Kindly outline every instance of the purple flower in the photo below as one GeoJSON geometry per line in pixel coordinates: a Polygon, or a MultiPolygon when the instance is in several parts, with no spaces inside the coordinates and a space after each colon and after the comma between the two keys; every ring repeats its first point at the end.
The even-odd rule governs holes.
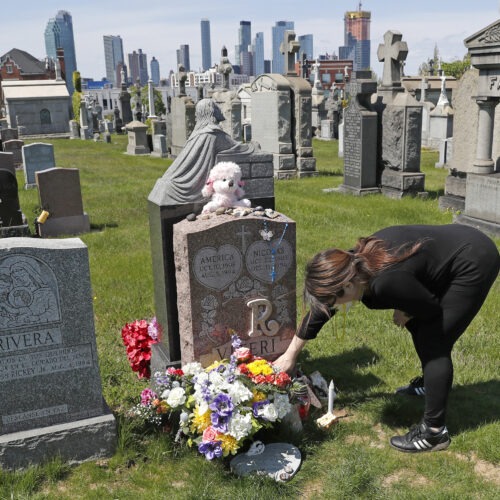
{"type": "Polygon", "coordinates": [[[229,395],[223,393],[218,395],[217,395],[209,406],[212,411],[223,417],[231,417],[234,407],[234,405],[229,395]]]}
{"type": "Polygon", "coordinates": [[[269,404],[270,402],[268,399],[253,403],[252,408],[253,415],[257,418],[263,418],[262,413],[263,407],[269,404]]]}
{"type": "Polygon", "coordinates": [[[215,429],[220,432],[225,433],[228,431],[228,425],[230,418],[230,416],[223,416],[215,412],[210,415],[212,426],[215,429]]]}
{"type": "Polygon", "coordinates": [[[235,334],[231,336],[232,345],[233,349],[237,349],[241,347],[242,343],[242,342],[238,335],[235,334]]]}
{"type": "Polygon", "coordinates": [[[155,341],[159,340],[158,339],[159,333],[159,325],[155,316],[148,325],[148,333],[151,338],[155,341]]]}
{"type": "Polygon", "coordinates": [[[221,447],[222,441],[211,441],[207,442],[202,442],[198,445],[198,449],[200,453],[204,454],[207,460],[212,460],[217,457],[221,457],[223,453],[222,446],[221,447]]]}

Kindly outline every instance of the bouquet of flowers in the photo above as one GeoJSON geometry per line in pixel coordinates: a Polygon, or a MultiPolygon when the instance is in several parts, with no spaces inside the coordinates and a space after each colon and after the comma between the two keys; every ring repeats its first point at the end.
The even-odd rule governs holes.
{"type": "Polygon", "coordinates": [[[303,394],[302,384],[293,381],[286,373],[277,371],[269,361],[258,357],[254,357],[249,349],[241,346],[241,340],[234,334],[232,340],[233,352],[229,360],[215,362],[205,369],[197,362],[189,363],[180,369],[170,368],[164,373],[155,374],[155,386],[142,391],[140,403],[134,409],[134,413],[149,422],[160,426],[173,417],[178,417],[178,425],[177,440],[184,438],[189,446],[196,445],[198,449],[208,460],[233,454],[260,429],[269,428],[281,421],[290,411],[296,394],[303,394]]]}
{"type": "Polygon", "coordinates": [[[149,323],[145,320],[137,320],[132,323],[127,323],[122,329],[121,333],[124,345],[126,346],[128,360],[133,371],[137,372],[139,378],[145,378],[149,379],[151,375],[150,369],[151,351],[151,345],[158,342],[159,330],[156,316],[149,323]]]}

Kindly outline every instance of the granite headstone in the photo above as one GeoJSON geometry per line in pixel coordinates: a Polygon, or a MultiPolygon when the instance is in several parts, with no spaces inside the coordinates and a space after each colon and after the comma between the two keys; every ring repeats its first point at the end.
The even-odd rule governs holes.
{"type": "Polygon", "coordinates": [[[113,454],[116,442],[116,426],[114,417],[103,400],[95,336],[89,266],[87,247],[78,239],[45,240],[25,238],[11,238],[0,242],[0,384],[0,465],[8,470],[43,462],[57,456],[72,464],[113,454]]]}
{"type": "Polygon", "coordinates": [[[39,226],[39,233],[41,237],[78,234],[90,232],[90,224],[88,215],[84,212],[81,192],[79,170],[75,168],[52,168],[35,173],[41,208],[49,212],[49,218],[39,226]]]}
{"type": "Polygon", "coordinates": [[[273,212],[278,216],[272,219],[251,214],[245,217],[236,217],[232,215],[213,215],[206,219],[202,216],[194,221],[184,220],[174,225],[174,252],[176,269],[178,314],[181,339],[181,361],[185,363],[197,360],[206,366],[215,360],[226,358],[231,354],[231,334],[237,333],[244,344],[251,348],[253,354],[273,360],[286,350],[295,332],[296,314],[296,296],[295,222],[283,215],[273,212]]]}
{"type": "Polygon", "coordinates": [[[25,180],[25,188],[29,188],[36,187],[36,180],[35,176],[36,172],[56,167],[55,166],[54,148],[52,144],[42,143],[33,143],[28,145],[23,146],[22,150],[23,160],[23,165],[25,180]]]}
{"type": "Polygon", "coordinates": [[[10,168],[0,168],[0,238],[22,236],[29,236],[30,234],[28,226],[25,221],[19,204],[18,185],[16,175],[10,168]]]}

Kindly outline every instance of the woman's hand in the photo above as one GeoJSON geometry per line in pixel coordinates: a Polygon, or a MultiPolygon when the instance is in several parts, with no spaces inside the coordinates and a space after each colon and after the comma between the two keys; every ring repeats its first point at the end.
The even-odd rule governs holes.
{"type": "Polygon", "coordinates": [[[398,326],[400,327],[404,327],[409,320],[413,318],[404,312],[399,310],[394,310],[393,318],[393,322],[398,326]]]}
{"type": "Polygon", "coordinates": [[[287,349],[284,353],[273,362],[273,365],[282,371],[284,371],[291,375],[295,367],[298,356],[305,345],[306,344],[306,340],[298,338],[297,336],[294,336],[287,349]]]}

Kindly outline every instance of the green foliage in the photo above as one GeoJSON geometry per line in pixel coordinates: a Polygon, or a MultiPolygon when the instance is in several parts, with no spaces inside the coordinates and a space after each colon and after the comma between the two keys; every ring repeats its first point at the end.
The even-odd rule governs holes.
{"type": "Polygon", "coordinates": [[[80,92],[82,91],[81,82],[81,77],[80,72],[76,71],[74,71],[72,76],[73,80],[73,84],[75,91],[80,92]]]}
{"type": "MultiPolygon", "coordinates": [[[[154,101],[155,107],[155,111],[156,117],[166,113],[166,109],[162,99],[161,93],[155,88],[153,88],[154,101]]],[[[140,102],[149,109],[149,101],[148,86],[143,86],[140,90],[140,102]]],[[[137,101],[138,95],[138,90],[136,86],[131,86],[129,89],[130,94],[135,101],[137,101]]]]}
{"type": "Polygon", "coordinates": [[[470,59],[470,55],[466,54],[461,62],[458,60],[446,63],[444,61],[442,64],[442,68],[446,76],[452,76],[456,78],[456,79],[460,79],[463,74],[471,67],[470,59]]]}
{"type": "MultiPolygon", "coordinates": [[[[105,399],[117,416],[119,431],[118,452],[110,459],[69,467],[56,460],[24,471],[10,472],[0,471],[0,498],[60,499],[89,498],[259,499],[332,498],[408,499],[419,498],[498,498],[498,472],[500,441],[500,386],[498,375],[500,316],[498,312],[500,281],[495,284],[485,304],[454,350],[455,379],[447,416],[452,443],[448,451],[415,456],[391,450],[387,440],[420,419],[423,401],[393,396],[394,389],[419,373],[420,368],[409,334],[391,324],[391,311],[371,311],[358,304],[345,318],[337,317],[321,331],[317,339],[308,343],[299,360],[305,374],[318,369],[327,380],[334,379],[339,392],[335,408],[347,407],[349,416],[328,431],[319,431],[313,421],[323,413],[313,408],[302,435],[287,434],[287,428],[267,439],[293,442],[302,452],[304,461],[298,475],[289,483],[277,483],[265,477],[237,478],[230,473],[228,461],[210,463],[192,449],[178,446],[167,433],[153,432],[128,417],[128,410],[137,403],[140,391],[147,385],[130,370],[119,333],[124,323],[153,316],[154,309],[147,198],[157,179],[163,175],[171,160],[123,155],[128,137],[112,135],[112,143],[53,139],[56,164],[79,169],[84,208],[91,218],[91,232],[80,236],[89,252],[99,364],[105,399]]],[[[343,180],[343,160],[338,158],[336,141],[313,141],[320,176],[309,178],[275,181],[276,208],[297,222],[297,298],[300,317],[304,266],[314,253],[334,244],[349,249],[356,239],[387,225],[413,223],[436,224],[451,223],[453,214],[438,210],[438,197],[443,191],[446,170],[434,168],[438,153],[424,149],[421,164],[429,197],[396,200],[377,195],[358,197],[322,189],[339,187],[343,180]]],[[[20,204],[31,224],[39,205],[37,191],[19,188],[20,204]]],[[[23,172],[17,171],[19,187],[24,185],[23,172]]]]}
{"type": "Polygon", "coordinates": [[[80,72],[74,71],[72,76],[73,80],[74,91],[72,97],[72,103],[73,119],[79,122],[80,110],[80,105],[82,97],[81,86],[81,79],[80,72]]]}

